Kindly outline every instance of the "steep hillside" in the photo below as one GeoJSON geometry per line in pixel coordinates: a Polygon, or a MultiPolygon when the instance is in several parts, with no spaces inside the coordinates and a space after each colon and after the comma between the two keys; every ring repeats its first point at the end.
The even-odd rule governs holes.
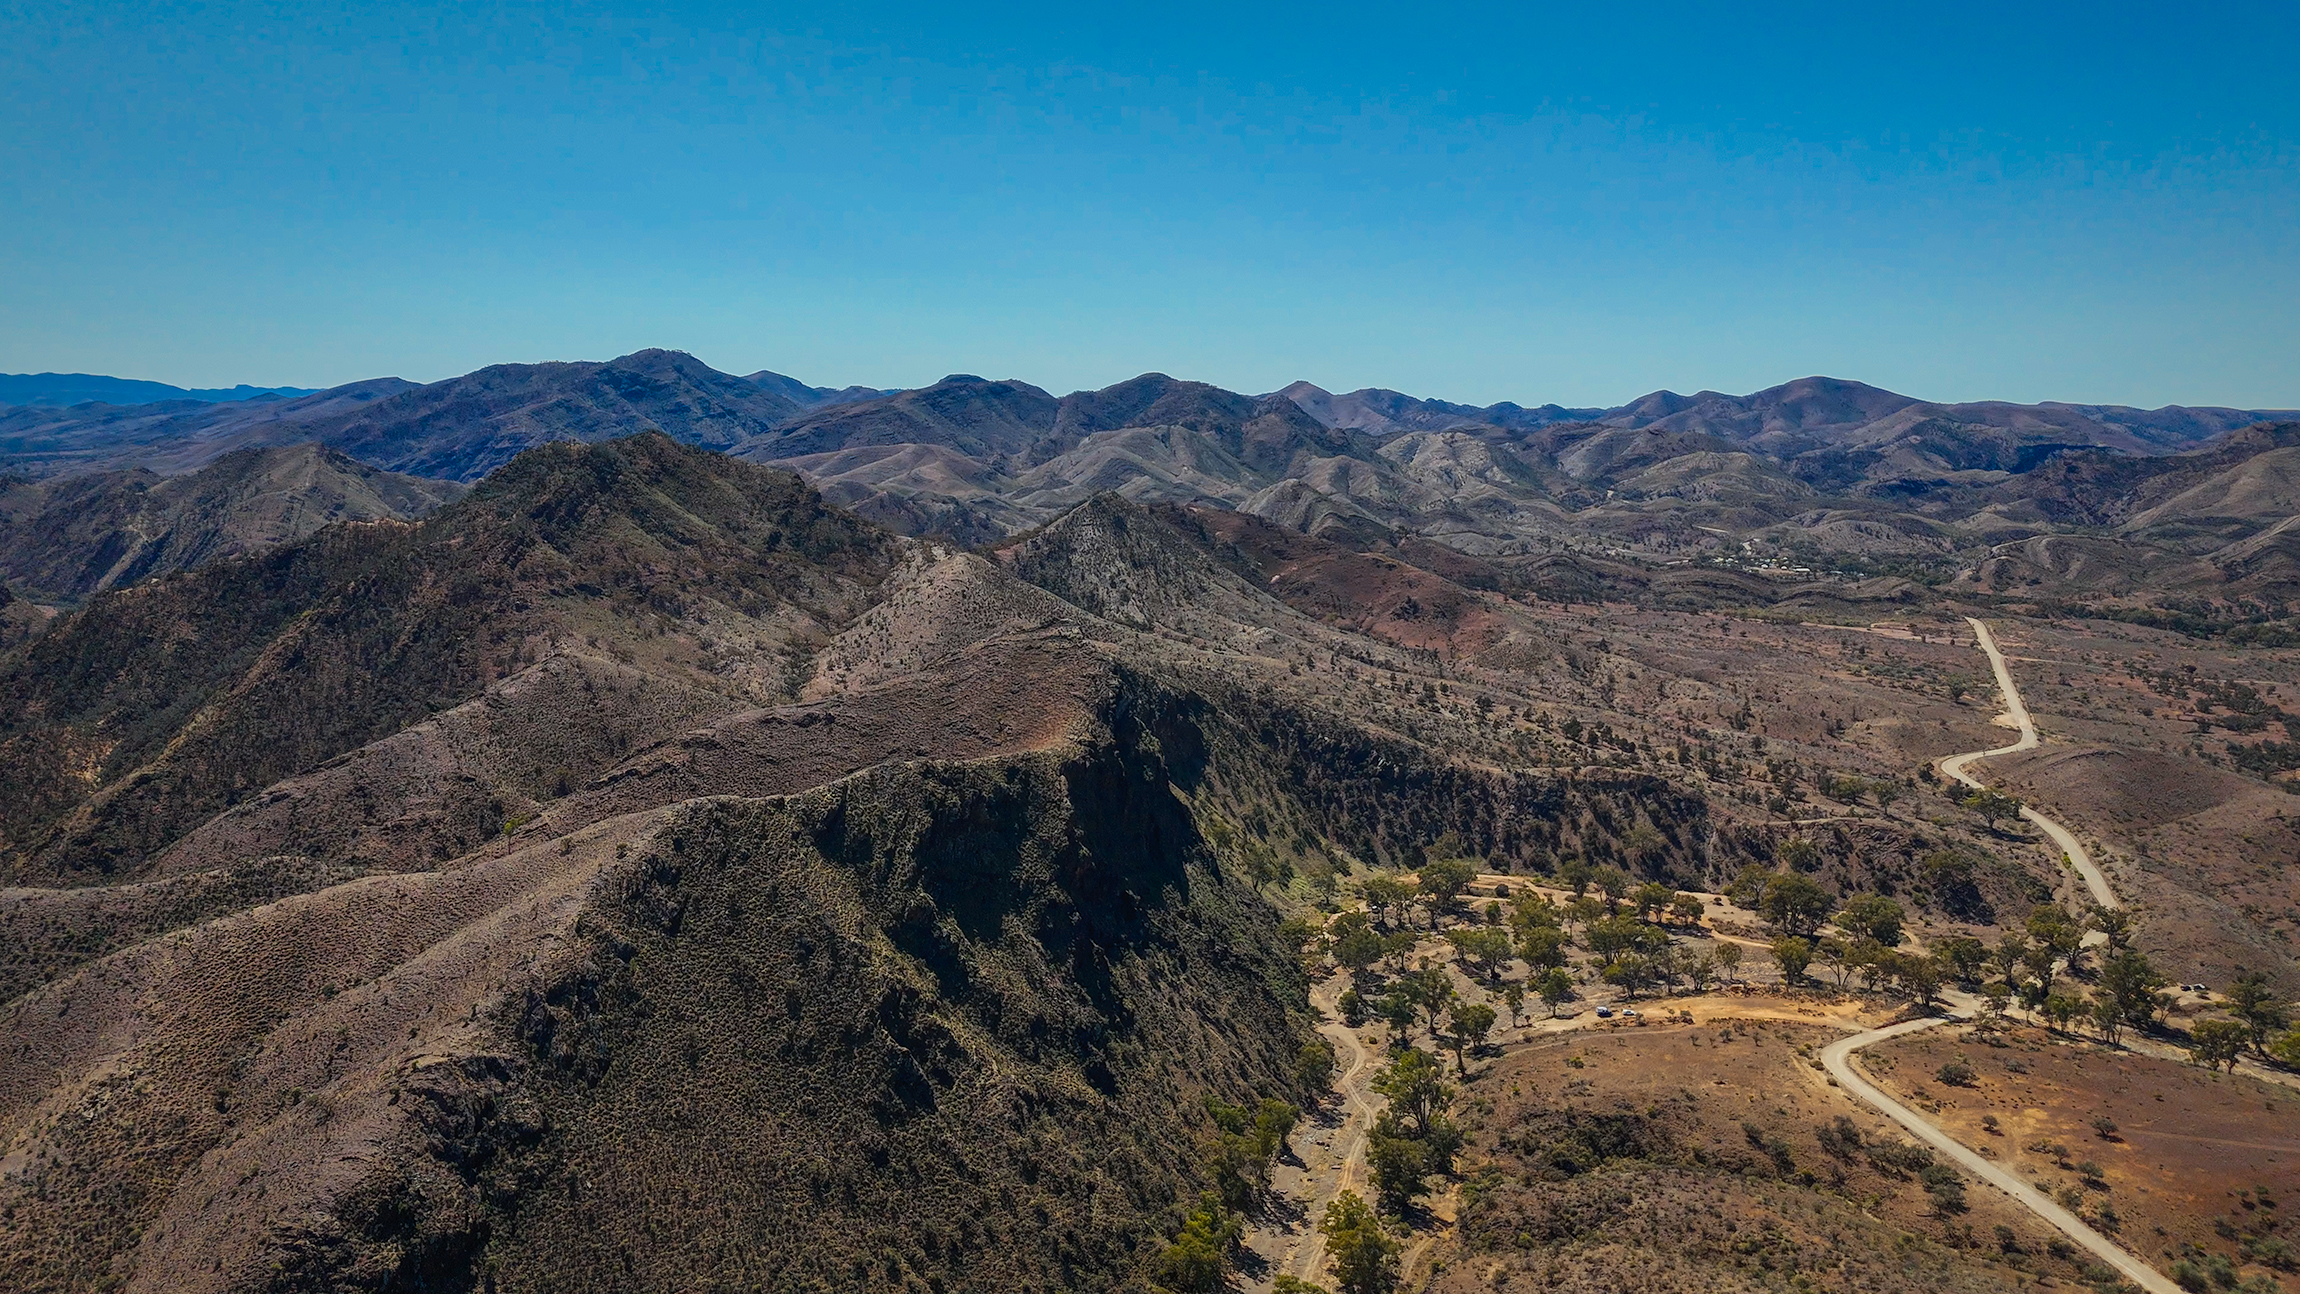
{"type": "Polygon", "coordinates": [[[1274,940],[1274,914],[1217,862],[1177,797],[1208,785],[1201,738],[1153,693],[1121,693],[1075,744],[985,763],[890,766],[790,798],[690,800],[444,870],[341,885],[121,954],[14,1004],[6,1028],[21,1038],[27,1012],[81,1023],[0,1061],[0,1115],[40,1169],[11,1179],[0,1239],[25,1290],[73,1287],[104,1271],[126,1274],[131,1290],[334,1289],[345,1285],[688,1290],[700,1279],[799,1288],[922,1281],[962,1290],[1117,1288],[1140,1270],[1172,1204],[1196,1183],[1201,1094],[1293,1096],[1301,985],[1274,940]],[[57,1124],[48,1115],[99,1094],[101,1115],[57,1124]],[[120,1072],[161,1080],[117,1089],[120,1072]]]}
{"type": "Polygon", "coordinates": [[[406,520],[423,516],[464,493],[460,485],[380,471],[317,444],[235,451],[186,476],[162,477],[142,468],[0,485],[0,576],[36,597],[70,600],[224,558],[251,554],[299,539],[338,521],[406,520]]]}
{"type": "Polygon", "coordinates": [[[804,652],[860,608],[892,558],[886,534],[831,509],[794,477],[677,445],[652,433],[604,447],[552,446],[533,452],[427,522],[335,528],[252,559],[205,568],[173,581],[100,596],[66,622],[0,662],[0,766],[6,798],[1,856],[13,874],[121,878],[145,867],[156,850],[204,817],[288,774],[403,728],[568,645],[611,636],[618,652],[736,697],[775,699],[802,682],[804,652]]]}

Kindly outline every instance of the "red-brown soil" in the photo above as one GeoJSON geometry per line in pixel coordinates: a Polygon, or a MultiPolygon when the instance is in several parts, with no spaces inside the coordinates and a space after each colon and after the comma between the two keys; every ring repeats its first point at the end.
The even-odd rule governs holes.
{"type": "Polygon", "coordinates": [[[2045,1189],[2076,1199],[2098,1226],[2103,1207],[2115,1215],[2117,1238],[2164,1270],[2188,1248],[2222,1253],[2241,1264],[2246,1243],[2280,1237],[2300,1262],[2300,1223],[2284,1220],[2300,1193],[2300,1092],[2258,1080],[2050,1037],[2038,1030],[2015,1029],[1997,1046],[1937,1029],[1890,1041],[1864,1053],[1860,1061],[1886,1088],[1925,1111],[1953,1135],[2045,1189]],[[1962,1060],[1976,1074],[1970,1086],[1952,1086],[1938,1078],[1941,1067],[1962,1060]],[[2101,1185],[2091,1186],[2077,1167],[2096,1164],[2101,1185]],[[2115,1126],[2106,1137],[2092,1125],[2103,1117],[2115,1126]],[[1993,1133],[1981,1123],[1985,1116],[1998,1121],[1993,1133]]]}

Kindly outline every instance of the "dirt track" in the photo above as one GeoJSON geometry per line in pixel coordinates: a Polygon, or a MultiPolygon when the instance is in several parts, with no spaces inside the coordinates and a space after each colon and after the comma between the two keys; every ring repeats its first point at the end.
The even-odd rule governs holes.
{"type": "MultiPolygon", "coordinates": [[[[2180,1294],[2179,1287],[2147,1264],[2049,1199],[2045,1198],[1867,1081],[1850,1062],[1853,1055],[1863,1048],[1891,1038],[1948,1023],[1945,1018],[1933,1017],[1891,1025],[1839,1040],[1822,1050],[1822,1063],[1846,1091],[1873,1106],[1976,1177],[1996,1187],[2153,1294],[2180,1294]]],[[[1963,771],[1967,764],[1983,758],[2033,749],[2039,744],[2036,729],[1990,631],[1981,620],[1968,618],[1979,645],[1990,660],[2009,715],[2020,731],[2020,740],[2010,746],[1949,756],[1939,761],[1941,771],[1965,784],[1985,790],[1985,784],[1963,771]]],[[[2120,906],[2111,887],[2072,833],[2052,819],[2024,805],[2022,817],[2037,824],[2061,846],[2084,879],[2095,901],[2106,907],[2120,906]]]]}
{"type": "Polygon", "coordinates": [[[2041,1195],[1872,1085],[1848,1062],[1855,1051],[1890,1038],[1947,1023],[1938,1017],[1898,1023],[1831,1043],[1820,1053],[1824,1066],[1846,1091],[1880,1110],[1930,1146],[1954,1160],[1959,1168],[2001,1190],[2152,1294],[2182,1294],[2177,1285],[2048,1198],[2041,1195]]]}
{"type": "MultiPolygon", "coordinates": [[[[1326,1238],[1316,1229],[1326,1205],[1345,1189],[1371,1194],[1365,1155],[1368,1133],[1383,1104],[1370,1085],[1380,1068],[1379,1056],[1340,1020],[1338,999],[1352,980],[1341,972],[1318,987],[1312,995],[1313,1005],[1325,1019],[1319,1030],[1335,1046],[1338,1074],[1334,1088],[1339,1100],[1318,1123],[1330,1136],[1296,1134],[1295,1143],[1309,1142],[1301,1156],[1302,1168],[1292,1181],[1276,1183],[1303,1211],[1283,1226],[1256,1225],[1247,1244],[1270,1262],[1269,1277],[1284,1273],[1315,1282],[1322,1276],[1326,1258],[1326,1238]]],[[[1267,1282],[1255,1281],[1249,1288],[1266,1289],[1267,1282]]]]}
{"type": "MultiPolygon", "coordinates": [[[[1979,645],[1989,659],[2009,716],[2021,734],[2019,740],[2007,746],[1945,757],[1937,763],[1942,773],[1976,789],[1988,790],[1987,785],[1964,770],[1970,763],[1995,756],[2018,753],[2036,748],[2040,743],[2037,730],[2012,678],[2007,663],[1987,626],[1980,619],[1967,617],[1979,645]]],[[[2019,815],[2042,829],[2061,849],[2083,879],[2095,903],[2112,909],[2122,906],[2106,878],[2076,836],[2059,822],[2024,804],[2019,815]]]]}
{"type": "MultiPolygon", "coordinates": [[[[1333,1017],[1348,976],[1339,974],[1319,987],[1312,1000],[1330,1019],[1320,1030],[1335,1043],[1342,1072],[1335,1085],[1341,1100],[1329,1139],[1311,1138],[1319,1148],[1304,1158],[1302,1172],[1278,1186],[1304,1212],[1280,1224],[1256,1226],[1247,1244],[1269,1262],[1262,1279],[1249,1282],[1250,1290],[1264,1290],[1279,1272],[1314,1282],[1324,1274],[1325,1240],[1314,1228],[1326,1204],[1344,1189],[1367,1192],[1366,1135],[1382,1104],[1369,1088],[1377,1067],[1375,1054],[1333,1017]]],[[[1850,1062],[1856,1052],[1878,1042],[1950,1022],[1934,1016],[1855,1033],[1828,1045],[1820,1055],[1825,1068],[1846,1092],[1872,1106],[1957,1163],[1961,1169],[1999,1189],[2152,1294],[2180,1294],[2179,1288],[2156,1270],[2055,1203],[2037,1193],[1867,1081],[1850,1062]]],[[[1990,631],[1980,620],[1967,618],[1989,659],[2019,740],[2008,746],[1948,756],[1937,762],[1943,773],[1977,789],[1988,788],[1964,769],[1977,760],[2034,749],[2039,743],[2037,731],[1990,631]]],[[[2037,824],[2068,855],[2095,901],[2108,908],[2121,906],[2107,880],[2071,831],[2047,816],[2024,805],[2021,817],[2037,824]]],[[[1721,1015],[1781,1015],[1785,1013],[1726,1009],[1721,1015]]],[[[1520,878],[1481,875],[1480,880],[1510,882],[1520,878]]],[[[1858,1029],[1849,1018],[1821,1021],[1858,1029]]]]}

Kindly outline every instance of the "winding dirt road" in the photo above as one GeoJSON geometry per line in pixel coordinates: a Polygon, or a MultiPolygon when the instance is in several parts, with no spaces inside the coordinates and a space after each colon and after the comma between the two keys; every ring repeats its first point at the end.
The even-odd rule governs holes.
{"type": "Polygon", "coordinates": [[[1284,1184],[1281,1192],[1301,1207],[1303,1213],[1282,1227],[1259,1223],[1250,1230],[1245,1244],[1268,1262],[1265,1279],[1248,1281],[1248,1290],[1268,1289],[1268,1280],[1282,1273],[1317,1283],[1324,1275],[1326,1238],[1316,1229],[1327,1204],[1346,1189],[1371,1197],[1370,1179],[1365,1156],[1368,1134],[1384,1103],[1370,1086],[1380,1068],[1380,1057],[1340,1021],[1339,997],[1352,981],[1344,971],[1314,989],[1311,1003],[1324,1019],[1319,1031],[1335,1046],[1337,1070],[1334,1088],[1340,1100],[1333,1108],[1330,1139],[1304,1129],[1291,1140],[1304,1167],[1298,1179],[1284,1184]]]}
{"type": "MultiPolygon", "coordinates": [[[[2003,747],[1948,756],[1937,762],[1941,772],[1970,787],[1987,790],[1985,783],[1964,770],[1970,763],[1991,757],[2028,751],[2040,745],[2037,730],[2012,678],[2005,659],[1989,628],[1979,619],[1967,617],[1981,648],[1990,661],[2007,712],[2021,735],[2015,743],[2003,747]]],[[[2063,825],[2025,804],[2019,816],[2037,825],[2058,845],[2083,879],[2095,904],[2113,909],[2121,905],[2106,878],[2077,837],[2063,825]]]]}
{"type": "MultiPolygon", "coordinates": [[[[1327,1242],[1315,1228],[1326,1204],[1345,1189],[1367,1194],[1366,1138],[1382,1104],[1369,1086],[1378,1068],[1378,1056],[1338,1020],[1338,997],[1350,978],[1340,973],[1315,990],[1312,1003],[1328,1018],[1320,1030],[1335,1046],[1340,1074],[1334,1086],[1341,1099],[1330,1139],[1312,1137],[1301,1175],[1286,1191],[1305,1211],[1284,1229],[1256,1227],[1247,1244],[1267,1260],[1266,1277],[1250,1282],[1250,1289],[1266,1289],[1268,1280],[1282,1273],[1314,1282],[1324,1275],[1327,1242]]],[[[1952,1022],[1933,1016],[1853,1034],[1828,1045],[1820,1054],[1824,1067],[1844,1091],[1880,1111],[1973,1176],[1997,1188],[2151,1294],[2182,1294],[2178,1285],[2062,1207],[1936,1127],[1867,1080],[1852,1063],[1853,1055],[1874,1043],[1952,1022]]],[[[2009,717],[2021,736],[2009,746],[1948,756],[1937,762],[1942,773],[1978,790],[1988,787],[1965,769],[1978,760],[2035,749],[2040,739],[1995,639],[1983,621],[1968,618],[1979,645],[1990,660],[2009,717]]],[[[2040,811],[2024,806],[2020,815],[2046,832],[2081,875],[2094,901],[2105,907],[2121,907],[2106,878],[2072,832],[2040,811]]]]}
{"type": "MultiPolygon", "coordinates": [[[[1972,1175],[2004,1192],[2151,1294],[2182,1294],[2178,1286],[2146,1263],[2039,1192],[1953,1138],[1869,1082],[1851,1063],[1854,1053],[1878,1042],[1950,1022],[1942,1017],[1934,1017],[1898,1023],[1842,1039],[1823,1048],[1821,1062],[1844,1090],[1880,1111],[1972,1175]]],[[[1977,789],[1986,785],[1963,770],[1971,763],[1988,757],[2034,749],[2039,743],[2037,732],[1992,634],[1980,619],[1967,618],[1991,663],[2009,715],[2021,734],[2018,742],[2004,747],[1949,756],[1938,762],[1943,773],[1977,789]]],[[[2106,879],[2072,832],[2047,816],[2025,805],[2021,816],[2042,828],[2062,849],[2083,878],[2094,900],[2104,907],[2121,907],[2106,879]]]]}

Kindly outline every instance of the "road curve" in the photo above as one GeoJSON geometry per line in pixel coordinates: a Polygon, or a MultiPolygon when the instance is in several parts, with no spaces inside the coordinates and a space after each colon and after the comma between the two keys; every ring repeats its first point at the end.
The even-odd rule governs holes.
{"type": "MultiPolygon", "coordinates": [[[[1941,1017],[1927,1017],[1857,1034],[1827,1045],[1821,1053],[1822,1064],[1843,1089],[1882,1112],[1969,1173],[2000,1189],[2151,1294],[2181,1294],[2178,1285],[2035,1189],[1961,1143],[1867,1081],[1851,1066],[1851,1057],[1861,1049],[1887,1039],[1948,1023],[1941,1017]]],[[[1937,763],[1943,773],[1978,790],[1986,785],[1964,770],[1970,763],[1993,756],[2022,752],[2039,746],[2038,734],[1993,635],[1981,620],[1968,617],[1979,645],[1990,660],[2008,714],[2018,727],[2020,740],[2003,747],[1945,757],[1937,763]]],[[[2038,825],[2061,848],[2083,878],[2095,902],[2104,907],[2121,907],[2106,879],[2073,833],[2046,815],[2024,805],[2021,817],[2038,825]]]]}
{"type": "MultiPolygon", "coordinates": [[[[1968,617],[1979,645],[1989,659],[2008,714],[2016,723],[2021,737],[2014,743],[2003,747],[1948,756],[1937,762],[1942,773],[1975,789],[1988,789],[1986,784],[1964,770],[1970,763],[1995,756],[2029,751],[2040,744],[2035,725],[2020,696],[2003,655],[1987,626],[1980,619],[1968,617]]],[[[2082,844],[2068,828],[2030,806],[2023,805],[2020,817],[2037,825],[2058,845],[2083,879],[2095,904],[2108,908],[2122,907],[2106,878],[2082,844]]]]}
{"type": "Polygon", "coordinates": [[[1842,1039],[1823,1048],[1820,1058],[1829,1074],[1848,1092],[1875,1107],[1932,1148],[1953,1160],[1959,1167],[2012,1197],[2151,1294],[2183,1294],[2176,1284],[2034,1188],[1962,1144],[1867,1081],[1849,1062],[1853,1053],[1876,1042],[1947,1023],[1943,1018],[1931,1017],[1895,1024],[1842,1039]]]}

